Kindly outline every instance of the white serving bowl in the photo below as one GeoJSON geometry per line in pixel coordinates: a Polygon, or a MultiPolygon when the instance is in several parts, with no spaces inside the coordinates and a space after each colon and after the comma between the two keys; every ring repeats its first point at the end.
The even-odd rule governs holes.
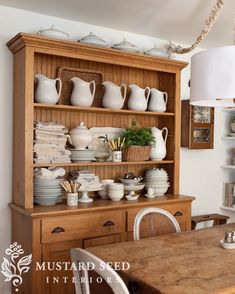
{"type": "Polygon", "coordinates": [[[115,193],[110,193],[108,194],[109,198],[113,201],[120,201],[124,196],[124,192],[122,193],[117,193],[113,194],[115,193]]]}
{"type": "Polygon", "coordinates": [[[124,185],[120,183],[112,183],[107,185],[108,189],[109,190],[115,191],[118,190],[116,191],[124,190],[124,185]]]}
{"type": "Polygon", "coordinates": [[[134,179],[129,179],[119,178],[119,179],[123,184],[128,185],[133,185],[138,183],[144,178],[134,179]]]}
{"type": "Polygon", "coordinates": [[[103,179],[105,180],[101,180],[101,183],[105,186],[109,184],[115,183],[114,182],[114,180],[112,179],[103,179]]]}
{"type": "Polygon", "coordinates": [[[129,201],[134,201],[138,199],[140,195],[139,194],[137,195],[132,195],[134,196],[126,195],[125,198],[129,201]]]}
{"type": "Polygon", "coordinates": [[[126,185],[124,186],[124,190],[129,191],[138,191],[143,189],[145,185],[143,182],[143,184],[141,183],[136,183],[138,184],[133,185],[135,184],[131,185],[126,185]]]}
{"type": "Polygon", "coordinates": [[[159,188],[154,188],[154,195],[156,196],[160,196],[164,195],[167,191],[169,187],[157,187],[159,188]]]}
{"type": "Polygon", "coordinates": [[[100,198],[104,200],[109,199],[107,189],[106,188],[102,190],[97,192],[100,197],[100,198]]]}

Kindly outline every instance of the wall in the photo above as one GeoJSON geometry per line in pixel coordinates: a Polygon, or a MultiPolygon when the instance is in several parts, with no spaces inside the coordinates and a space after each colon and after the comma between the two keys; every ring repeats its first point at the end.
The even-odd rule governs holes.
{"type": "MultiPolygon", "coordinates": [[[[120,42],[123,37],[136,44],[141,48],[146,49],[153,47],[155,43],[161,46],[165,46],[168,42],[145,36],[118,31],[91,25],[66,20],[15,9],[0,6],[0,78],[0,133],[2,134],[0,142],[0,163],[1,161],[0,176],[1,197],[0,206],[0,264],[5,250],[9,245],[11,240],[10,236],[11,232],[10,215],[8,204],[11,200],[12,148],[12,80],[13,76],[12,67],[12,55],[5,45],[8,40],[20,31],[33,33],[41,29],[46,28],[53,24],[58,28],[70,33],[72,37],[76,39],[87,34],[91,31],[112,43],[120,42]]],[[[225,148],[220,139],[224,131],[224,122],[225,118],[220,111],[216,111],[215,120],[215,146],[214,150],[207,150],[201,151],[181,149],[181,193],[196,196],[196,200],[193,205],[193,214],[214,212],[219,211],[219,207],[221,203],[221,189],[222,173],[219,167],[225,159],[225,148]]],[[[189,89],[187,85],[189,77],[189,67],[182,72],[182,99],[189,98],[189,89]]],[[[0,273],[0,293],[9,293],[9,283],[4,283],[2,275],[0,273]]],[[[188,54],[178,58],[188,61],[191,56],[188,54]]]]}

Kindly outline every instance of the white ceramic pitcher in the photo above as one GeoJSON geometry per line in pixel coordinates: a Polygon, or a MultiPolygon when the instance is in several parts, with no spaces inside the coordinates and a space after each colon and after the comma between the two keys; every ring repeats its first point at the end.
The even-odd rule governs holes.
{"type": "Polygon", "coordinates": [[[149,111],[158,112],[164,112],[166,111],[166,107],[168,99],[168,95],[167,92],[163,92],[157,89],[153,88],[150,90],[151,94],[149,103],[148,108],[149,111]]]}
{"type": "Polygon", "coordinates": [[[119,86],[109,81],[106,81],[101,84],[105,86],[105,92],[103,97],[102,104],[104,108],[118,109],[122,109],[123,106],[126,98],[126,85],[124,84],[122,84],[119,86]],[[122,93],[122,87],[123,89],[123,96],[122,93]]]}
{"type": "Polygon", "coordinates": [[[145,111],[147,108],[149,98],[150,94],[150,88],[148,87],[144,88],[140,88],[140,87],[134,84],[129,85],[131,92],[128,102],[128,109],[133,110],[141,111],[145,111]]]}
{"type": "Polygon", "coordinates": [[[166,144],[168,133],[168,129],[165,127],[161,130],[155,127],[154,126],[151,130],[152,133],[155,138],[156,143],[154,144],[156,145],[151,148],[150,157],[150,159],[154,161],[155,160],[163,160],[166,156],[166,144]],[[165,130],[165,136],[164,138],[163,133],[165,130]]]}
{"type": "Polygon", "coordinates": [[[55,104],[58,102],[61,92],[62,86],[62,82],[59,77],[55,79],[50,79],[45,76],[41,74],[37,74],[36,73],[35,78],[37,81],[37,87],[35,93],[35,101],[38,103],[55,104]],[[56,83],[58,83],[58,90],[57,92],[56,83]]]}
{"type": "Polygon", "coordinates": [[[95,93],[96,85],[94,80],[89,82],[87,82],[77,77],[74,77],[71,79],[74,85],[74,87],[71,96],[71,104],[75,106],[89,107],[92,105],[94,98],[95,93]],[[90,85],[93,85],[92,90],[91,89],[90,85]]]}

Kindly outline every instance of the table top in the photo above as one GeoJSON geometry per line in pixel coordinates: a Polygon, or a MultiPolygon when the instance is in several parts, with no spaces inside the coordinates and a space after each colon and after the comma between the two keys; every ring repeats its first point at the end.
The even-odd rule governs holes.
{"type": "Polygon", "coordinates": [[[223,249],[220,245],[220,240],[224,238],[225,231],[235,231],[235,223],[223,225],[210,228],[171,234],[134,241],[125,242],[90,248],[88,250],[102,259],[107,262],[126,262],[130,263],[130,269],[120,273],[127,278],[146,285],[154,291],[166,294],[203,294],[214,293],[227,294],[235,293],[235,250],[229,250],[223,249]]]}

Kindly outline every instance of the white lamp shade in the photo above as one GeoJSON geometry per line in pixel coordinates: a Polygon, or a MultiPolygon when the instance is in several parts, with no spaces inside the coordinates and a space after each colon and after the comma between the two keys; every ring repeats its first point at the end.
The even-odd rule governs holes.
{"type": "Polygon", "coordinates": [[[190,92],[190,103],[193,105],[217,107],[215,106],[231,107],[235,106],[234,100],[235,96],[235,46],[228,46],[224,47],[210,49],[196,54],[191,58],[191,69],[190,92]]]}

